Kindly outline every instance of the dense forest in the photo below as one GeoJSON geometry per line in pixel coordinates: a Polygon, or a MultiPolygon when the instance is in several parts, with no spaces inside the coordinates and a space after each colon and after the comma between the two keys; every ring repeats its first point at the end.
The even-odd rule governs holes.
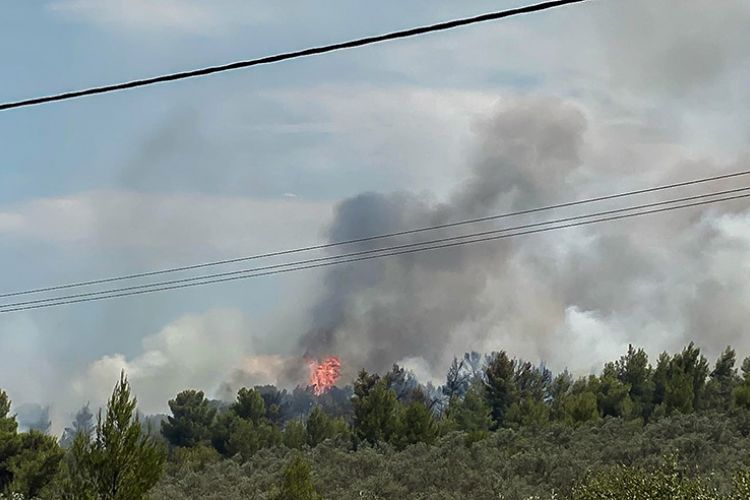
{"type": "Polygon", "coordinates": [[[632,499],[750,499],[750,357],[738,367],[735,352],[728,347],[712,365],[692,343],[675,355],[661,354],[653,364],[643,350],[631,347],[620,359],[604,365],[599,374],[576,379],[566,372],[554,375],[547,369],[498,352],[483,356],[471,352],[452,362],[442,386],[423,385],[398,365],[382,375],[362,371],[350,386],[332,388],[319,395],[308,386],[289,391],[267,386],[240,389],[232,403],[209,400],[200,390],[186,389],[169,401],[170,416],[141,418],[125,374],[118,380],[108,404],[96,414],[84,406],[59,440],[38,429],[20,433],[6,394],[0,391],[0,498],[129,499],[340,499],[632,499]]]}

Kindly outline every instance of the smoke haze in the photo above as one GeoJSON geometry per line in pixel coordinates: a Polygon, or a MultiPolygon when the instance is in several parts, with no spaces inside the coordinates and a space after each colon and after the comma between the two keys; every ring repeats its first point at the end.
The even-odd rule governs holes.
{"type": "MultiPolygon", "coordinates": [[[[301,349],[315,354],[338,353],[348,366],[382,370],[405,358],[422,358],[433,369],[433,377],[440,377],[452,357],[468,350],[486,351],[504,349],[526,358],[547,361],[552,367],[582,369],[576,349],[590,349],[612,358],[630,343],[645,343],[651,350],[674,349],[694,339],[714,354],[730,343],[742,349],[749,347],[742,334],[743,301],[749,296],[747,286],[726,268],[725,257],[747,251],[747,233],[739,228],[746,216],[738,203],[521,238],[388,258],[328,269],[323,279],[324,287],[319,297],[311,297],[311,328],[301,339],[301,349]],[[730,225],[741,232],[727,232],[730,225]]],[[[468,178],[442,203],[404,192],[392,194],[364,193],[339,204],[329,231],[330,242],[442,223],[611,192],[592,192],[587,178],[593,173],[585,158],[597,147],[588,144],[586,115],[574,104],[542,97],[521,97],[501,103],[495,113],[477,127],[478,146],[468,178]]],[[[644,177],[659,184],[720,171],[710,163],[673,159],[670,163],[642,166],[644,177]]],[[[632,170],[610,171],[605,172],[617,187],[632,170]]],[[[429,234],[429,238],[455,234],[454,230],[429,234]]],[[[601,203],[575,212],[605,209],[601,203]]],[[[408,241],[423,241],[427,236],[419,234],[408,241]]],[[[499,227],[518,223],[515,219],[501,222],[499,227]]],[[[609,151],[614,159],[621,151],[609,151]]],[[[641,196],[637,203],[651,200],[641,196]]]]}
{"type": "MultiPolygon", "coordinates": [[[[750,101],[750,8],[746,1],[673,0],[594,1],[582,6],[444,34],[245,73],[80,102],[0,123],[7,160],[0,170],[0,256],[3,260],[3,291],[241,256],[325,240],[339,241],[747,169],[750,101]]],[[[629,343],[643,345],[652,356],[694,340],[713,358],[729,343],[743,356],[750,355],[749,321],[750,213],[742,201],[642,218],[211,287],[0,317],[0,384],[18,407],[33,408],[29,422],[48,410],[56,433],[87,400],[95,408],[107,398],[121,369],[127,370],[143,413],[164,412],[168,398],[189,387],[229,400],[240,386],[275,383],[288,387],[306,380],[306,357],[341,356],[344,381],[361,368],[382,371],[399,362],[426,380],[441,381],[453,355],[502,349],[529,360],[584,374],[623,353],[629,343]]],[[[430,2],[430,9],[391,2],[342,2],[334,22],[325,10],[295,2],[306,14],[290,20],[282,6],[247,4],[247,16],[226,17],[226,6],[238,2],[137,2],[121,17],[121,1],[57,0],[38,18],[61,45],[69,42],[49,25],[58,15],[102,43],[64,47],[81,52],[69,84],[99,80],[99,61],[114,57],[95,48],[117,49],[123,75],[156,74],[167,60],[186,68],[244,53],[247,46],[268,53],[287,43],[299,47],[322,36],[337,39],[390,30],[407,18],[416,24],[467,15],[465,2],[430,2]]],[[[6,89],[24,95],[48,78],[19,76],[6,89]]],[[[393,245],[461,233],[456,228],[392,240],[393,245]]],[[[476,226],[480,230],[538,221],[532,216],[476,226]]],[[[548,214],[560,217],[613,207],[606,203],[548,214]]],[[[56,65],[39,64],[53,82],[63,74],[56,65]]],[[[374,248],[373,243],[336,249],[341,252],[374,248]]],[[[497,8],[489,1],[471,5],[479,11],[497,8]]],[[[710,186],[716,189],[741,186],[738,180],[710,186]]]]}

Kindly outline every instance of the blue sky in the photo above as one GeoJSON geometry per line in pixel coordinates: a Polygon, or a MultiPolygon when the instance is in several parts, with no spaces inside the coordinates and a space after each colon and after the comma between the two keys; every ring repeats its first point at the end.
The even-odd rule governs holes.
{"type": "MultiPolygon", "coordinates": [[[[750,128],[742,112],[748,105],[747,6],[732,0],[718,14],[702,0],[689,0],[677,15],[671,15],[665,2],[593,0],[590,4],[394,43],[119,93],[0,113],[0,259],[3,291],[250,254],[323,240],[339,202],[363,192],[415,192],[430,204],[446,201],[469,176],[468,169],[488,149],[486,134],[495,113],[526,106],[528,96],[561,100],[577,108],[587,122],[582,165],[551,194],[567,199],[620,186],[637,186],[734,165],[745,155],[750,128]]],[[[0,383],[17,401],[51,403],[60,419],[75,406],[106,393],[119,367],[130,370],[149,412],[184,383],[211,391],[236,367],[249,365],[271,377],[279,357],[296,354],[296,340],[327,276],[321,271],[302,275],[256,280],[158,295],[0,316],[0,383]],[[176,357],[168,338],[193,339],[193,348],[180,354],[194,369],[172,368],[176,357]],[[202,356],[201,351],[225,342],[226,356],[202,356]]],[[[7,4],[0,19],[0,100],[11,100],[232,61],[521,5],[516,1],[292,2],[169,0],[43,0],[7,4]]],[[[630,340],[633,331],[680,332],[647,345],[653,350],[678,346],[692,331],[678,312],[597,309],[568,296],[559,299],[544,327],[559,333],[562,346],[572,338],[585,343],[590,328],[612,332],[597,352],[607,359],[630,340]]],[[[484,318],[483,334],[466,334],[469,325],[458,325],[454,334],[479,349],[508,344],[535,361],[551,356],[534,341],[521,340],[530,325],[505,323],[507,316],[533,313],[498,309],[484,318]]],[[[738,212],[710,219],[736,237],[738,212]]],[[[717,243],[711,272],[723,273],[727,250],[717,243]]],[[[727,295],[742,297],[745,292],[712,275],[705,280],[724,283],[727,295]]],[[[700,285],[677,272],[667,277],[687,288],[700,285]]],[[[550,362],[589,369],[563,356],[550,362]]],[[[450,343],[435,359],[452,355],[450,343]]],[[[570,242],[571,253],[586,238],[570,242]]]]}
{"type": "MultiPolygon", "coordinates": [[[[411,85],[414,77],[396,67],[368,63],[369,58],[398,53],[398,47],[377,47],[169,85],[5,113],[0,122],[4,153],[0,173],[0,199],[5,206],[41,199],[68,197],[95,190],[135,189],[140,192],[205,194],[212,196],[242,196],[283,201],[286,192],[324,205],[361,191],[403,189],[406,175],[398,157],[374,157],[373,145],[365,144],[368,157],[347,149],[344,138],[337,137],[325,106],[313,103],[320,86],[364,86],[374,89],[411,85]],[[282,88],[306,103],[298,108],[269,93],[282,88]],[[247,129],[226,138],[227,119],[247,129]],[[245,109],[235,113],[238,99],[245,109]],[[206,143],[194,144],[197,135],[206,143]]],[[[117,1],[111,8],[91,2],[32,2],[12,5],[3,20],[3,58],[8,75],[3,78],[3,98],[14,99],[257,56],[485,11],[493,6],[491,2],[478,3],[469,10],[455,6],[427,9],[427,3],[414,3],[409,9],[396,3],[373,6],[366,3],[337,2],[322,8],[291,4],[287,7],[262,8],[256,19],[253,7],[241,7],[241,21],[230,12],[243,2],[198,11],[203,14],[217,12],[215,24],[178,17],[188,3],[173,2],[177,14],[162,19],[139,3],[121,2],[126,10],[144,8],[145,12],[123,24],[117,21],[117,1]]],[[[24,265],[11,265],[4,274],[4,286],[13,289],[150,267],[151,255],[124,255],[119,248],[99,248],[87,238],[64,248],[45,241],[5,241],[2,250],[7,259],[24,265]]],[[[77,336],[91,343],[102,334],[89,327],[109,304],[92,309],[77,308],[42,313],[43,320],[81,322],[77,336]]],[[[139,343],[138,335],[120,335],[119,340],[109,339],[93,351],[106,352],[111,342],[126,349],[139,343]]],[[[267,281],[252,302],[264,309],[276,284],[267,281]]],[[[156,300],[159,309],[173,309],[171,298],[156,298],[129,304],[137,310],[156,300]]],[[[151,314],[143,329],[153,329],[176,311],[151,314]]],[[[192,255],[173,255],[170,250],[158,263],[191,262],[192,255]]],[[[201,291],[195,298],[209,309],[214,301],[201,291]]],[[[246,254],[273,244],[249,242],[246,254]]],[[[420,178],[409,182],[417,189],[429,189],[420,178]]],[[[421,41],[402,42],[401,47],[416,47],[421,41]]],[[[305,235],[317,240],[315,232],[305,235]]]]}

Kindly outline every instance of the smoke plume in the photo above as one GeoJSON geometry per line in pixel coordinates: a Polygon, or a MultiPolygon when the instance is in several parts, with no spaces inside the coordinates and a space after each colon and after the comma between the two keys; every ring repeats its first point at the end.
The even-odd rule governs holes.
{"type": "MultiPolygon", "coordinates": [[[[747,231],[740,223],[746,216],[731,210],[740,206],[732,204],[503,241],[400,256],[329,268],[324,277],[322,291],[312,299],[311,327],[301,339],[301,350],[312,356],[340,355],[345,369],[386,370],[392,363],[423,359],[435,378],[440,377],[452,356],[472,349],[482,351],[505,349],[529,359],[542,360],[559,369],[569,366],[581,370],[576,349],[585,349],[591,366],[620,353],[630,342],[647,345],[651,351],[676,347],[694,339],[714,353],[730,342],[743,349],[742,325],[748,318],[741,305],[749,289],[728,270],[728,255],[747,262],[747,231]]],[[[405,192],[389,194],[362,193],[339,204],[328,233],[329,241],[340,241],[580,198],[624,188],[626,177],[646,185],[707,175],[719,168],[707,162],[688,162],[673,156],[659,164],[619,167],[621,150],[614,145],[604,156],[587,132],[588,120],[578,105],[556,99],[527,97],[501,103],[493,117],[477,125],[478,143],[469,174],[444,202],[405,192]],[[604,167],[589,163],[606,159],[604,167]]],[[[398,239],[398,244],[457,234],[455,229],[398,239]]],[[[467,231],[517,224],[517,219],[462,230],[467,231]]],[[[371,242],[338,252],[375,248],[383,242],[371,242]]],[[[577,212],[605,209],[606,205],[597,205],[577,212]]]]}

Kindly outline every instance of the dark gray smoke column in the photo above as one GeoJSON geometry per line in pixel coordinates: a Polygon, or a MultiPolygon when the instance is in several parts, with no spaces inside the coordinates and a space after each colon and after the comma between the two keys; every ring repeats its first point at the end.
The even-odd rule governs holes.
{"type": "MultiPolygon", "coordinates": [[[[447,357],[451,338],[472,323],[486,317],[498,307],[485,293],[489,276],[502,274],[512,254],[514,241],[454,248],[448,250],[402,256],[330,268],[325,275],[324,293],[312,308],[312,327],[302,339],[302,347],[311,355],[339,354],[351,371],[363,367],[373,370],[381,370],[406,357],[418,356],[442,369],[447,357]]],[[[524,98],[502,107],[494,117],[478,126],[479,146],[469,176],[444,203],[436,203],[419,196],[403,192],[391,194],[364,193],[342,202],[337,208],[329,233],[329,241],[337,241],[474,217],[505,209],[529,207],[560,198],[568,176],[580,165],[580,152],[586,121],[576,108],[554,99],[524,98]]],[[[432,232],[397,240],[405,243],[444,236],[455,232],[432,232]]],[[[375,248],[382,241],[360,245],[357,249],[375,248]]],[[[472,349],[472,339],[467,337],[464,349],[472,349]]]]}

